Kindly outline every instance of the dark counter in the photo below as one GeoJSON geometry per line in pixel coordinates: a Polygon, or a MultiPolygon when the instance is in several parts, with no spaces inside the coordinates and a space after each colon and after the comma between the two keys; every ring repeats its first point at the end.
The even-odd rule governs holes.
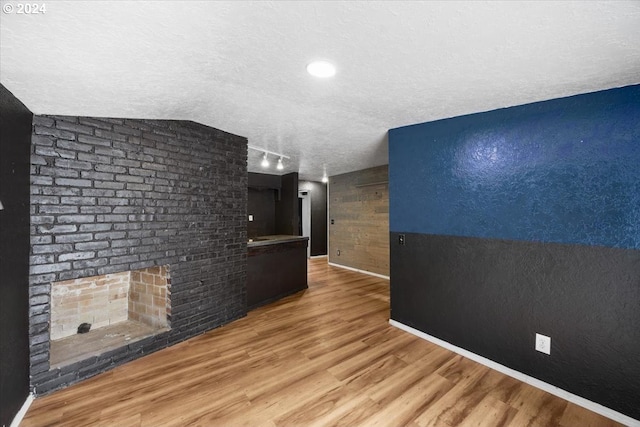
{"type": "Polygon", "coordinates": [[[248,242],[247,299],[247,304],[250,309],[269,303],[307,288],[307,255],[308,237],[278,235],[274,236],[261,236],[248,242]]]}

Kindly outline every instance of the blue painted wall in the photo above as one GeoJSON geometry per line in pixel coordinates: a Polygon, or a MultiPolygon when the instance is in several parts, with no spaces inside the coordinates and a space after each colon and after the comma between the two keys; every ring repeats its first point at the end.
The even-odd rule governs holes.
{"type": "Polygon", "coordinates": [[[607,246],[640,250],[640,85],[620,88],[393,129],[389,132],[390,195],[390,231],[399,232],[607,246]]]}

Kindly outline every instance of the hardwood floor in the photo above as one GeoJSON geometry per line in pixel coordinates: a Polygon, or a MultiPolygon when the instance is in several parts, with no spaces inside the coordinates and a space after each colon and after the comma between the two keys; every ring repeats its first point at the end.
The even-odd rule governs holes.
{"type": "Polygon", "coordinates": [[[322,426],[333,425],[356,426],[581,426],[615,426],[619,424],[388,325],[389,305],[388,281],[330,266],[322,259],[309,261],[309,290],[250,312],[247,317],[177,345],[142,358],[70,387],[35,400],[21,426],[322,426]]]}

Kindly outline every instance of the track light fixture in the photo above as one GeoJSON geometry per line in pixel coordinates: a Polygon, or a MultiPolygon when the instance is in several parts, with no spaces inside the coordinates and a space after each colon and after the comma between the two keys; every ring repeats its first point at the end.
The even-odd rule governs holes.
{"type": "Polygon", "coordinates": [[[283,159],[290,159],[290,157],[283,154],[274,152],[266,149],[249,145],[248,148],[253,150],[263,152],[261,164],[262,168],[267,168],[271,165],[268,159],[269,154],[279,158],[276,165],[276,170],[283,170],[284,168],[283,159]]]}

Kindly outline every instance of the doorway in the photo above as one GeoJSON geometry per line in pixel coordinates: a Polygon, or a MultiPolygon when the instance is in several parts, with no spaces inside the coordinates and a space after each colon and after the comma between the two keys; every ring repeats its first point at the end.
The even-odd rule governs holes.
{"type": "Polygon", "coordinates": [[[309,258],[311,253],[311,198],[309,192],[305,190],[301,190],[303,191],[299,191],[299,204],[298,202],[299,210],[298,208],[299,216],[299,235],[309,238],[307,249],[307,258],[309,258]]]}

